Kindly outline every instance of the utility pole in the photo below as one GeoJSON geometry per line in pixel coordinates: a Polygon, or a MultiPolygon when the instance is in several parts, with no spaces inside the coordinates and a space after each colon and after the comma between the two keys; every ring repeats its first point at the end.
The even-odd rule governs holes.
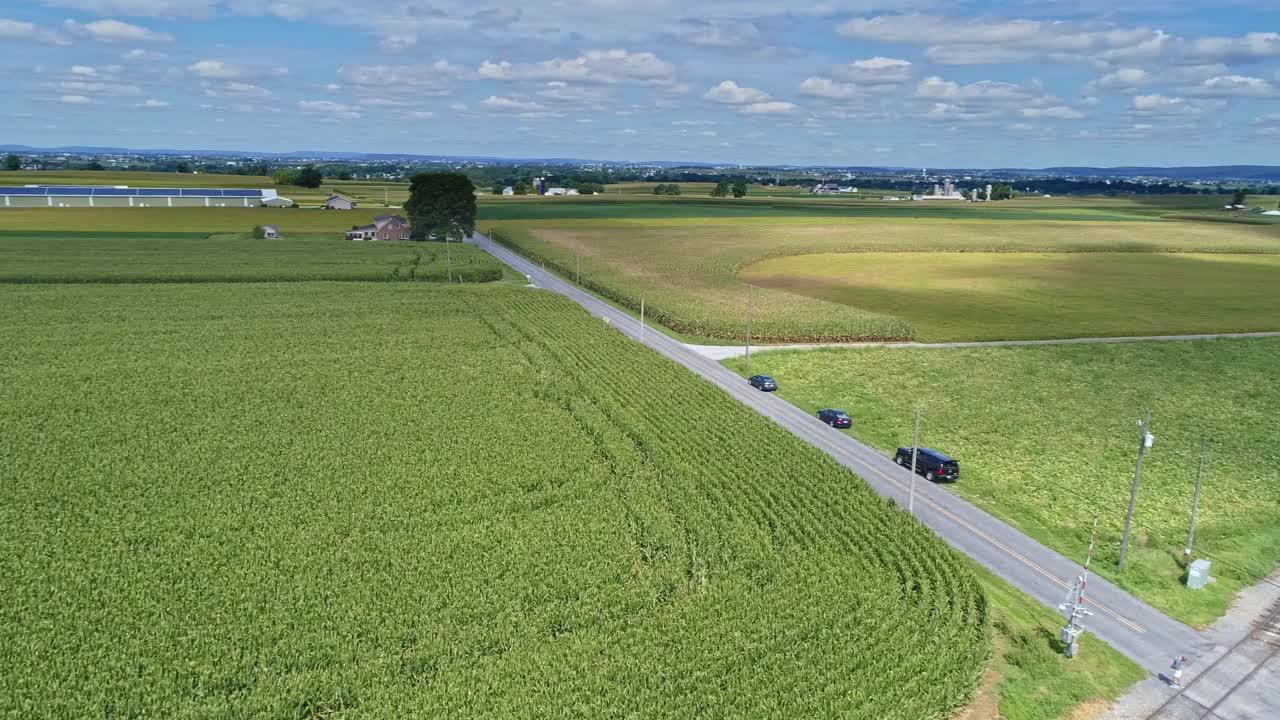
{"type": "Polygon", "coordinates": [[[747,286],[748,291],[746,320],[745,349],[745,368],[749,373],[750,365],[751,337],[752,301],[752,285],[747,286]]]}
{"type": "Polygon", "coordinates": [[[916,481],[916,472],[918,448],[919,431],[921,414],[919,409],[917,409],[915,415],[910,473],[909,500],[908,507],[909,513],[914,515],[914,500],[916,481]]]}
{"type": "Polygon", "coordinates": [[[444,239],[446,250],[446,258],[448,282],[452,283],[451,256],[448,233],[444,234],[444,239]]]}
{"type": "Polygon", "coordinates": [[[1202,479],[1207,455],[1207,441],[1202,437],[1200,451],[1190,523],[1189,537],[1184,552],[1185,558],[1189,561],[1193,553],[1195,533],[1195,526],[1198,514],[1198,505],[1200,500],[1202,479]]]}
{"type": "Polygon", "coordinates": [[[1148,408],[1143,420],[1137,422],[1141,431],[1140,441],[1134,475],[1118,561],[1118,567],[1122,569],[1126,559],[1131,530],[1132,520],[1135,508],[1145,450],[1153,445],[1154,438],[1149,432],[1151,417],[1151,412],[1148,408]]]}
{"type": "Polygon", "coordinates": [[[645,315],[646,309],[645,302],[645,298],[641,297],[640,320],[640,333],[639,331],[640,340],[643,344],[644,339],[645,323],[645,315]]]}
{"type": "Polygon", "coordinates": [[[1061,641],[1064,647],[1064,655],[1069,658],[1074,658],[1078,652],[1078,638],[1083,631],[1082,620],[1093,613],[1085,608],[1087,579],[1095,544],[1098,517],[1095,516],[1091,533],[1090,541],[1082,575],[1077,578],[1064,603],[1058,607],[1064,612],[1067,621],[1061,631],[1061,641]]]}
{"type": "Polygon", "coordinates": [[[581,272],[580,255],[575,253],[576,271],[576,283],[581,286],[581,272]]]}

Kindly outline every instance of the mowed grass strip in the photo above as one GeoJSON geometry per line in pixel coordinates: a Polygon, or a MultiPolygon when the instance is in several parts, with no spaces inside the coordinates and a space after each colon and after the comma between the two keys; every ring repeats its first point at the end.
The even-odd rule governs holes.
{"type": "Polygon", "coordinates": [[[752,284],[902,318],[913,325],[916,340],[927,342],[1103,336],[1159,335],[1280,330],[1280,295],[1275,286],[1280,273],[1280,255],[1099,253],[846,253],[805,255],[771,259],[743,268],[738,277],[752,284]]]}
{"type": "MultiPolygon", "coordinates": [[[[885,452],[911,443],[914,408],[922,409],[921,443],[957,457],[963,473],[952,489],[1071,558],[1083,558],[1095,514],[1102,518],[1094,569],[1159,608],[1189,623],[1207,623],[1224,612],[1236,591],[1269,574],[1280,562],[1280,425],[1274,420],[1280,392],[1275,380],[1280,338],[1265,339],[938,350],[835,350],[762,353],[752,359],[752,372],[766,372],[778,378],[783,396],[805,408],[838,407],[852,414],[854,435],[885,452]],[[1186,542],[1201,438],[1210,448],[1196,537],[1197,553],[1210,553],[1217,582],[1198,592],[1182,587],[1182,552],[1186,542]],[[1116,562],[1138,443],[1136,422],[1149,407],[1153,412],[1154,447],[1146,454],[1128,568],[1118,573],[1116,562]]],[[[742,372],[740,359],[726,363],[742,372]]]]}
{"type": "Polygon", "coordinates": [[[242,282],[325,280],[358,281],[446,281],[451,263],[454,281],[487,282],[502,279],[502,266],[491,256],[472,246],[454,243],[447,249],[439,242],[357,242],[327,235],[256,239],[237,235],[204,237],[126,236],[105,238],[92,232],[86,235],[48,233],[24,235],[0,234],[0,283],[69,283],[242,282]]]}
{"type": "Polygon", "coordinates": [[[6,668],[0,715],[206,717],[600,717],[770,717],[946,718],[969,698],[990,652],[986,602],[967,562],[824,455],[672,363],[636,345],[561,297],[521,287],[294,283],[286,285],[0,286],[6,313],[0,332],[0,461],[7,471],[0,489],[0,656],[6,668]]]}
{"type": "MultiPolygon", "coordinates": [[[[826,253],[904,253],[903,262],[912,262],[909,253],[1031,252],[1280,253],[1280,227],[1159,221],[1101,222],[1092,219],[1069,222],[848,218],[812,215],[788,218],[717,218],[519,222],[496,225],[512,246],[531,257],[543,259],[572,278],[580,261],[584,281],[598,292],[637,310],[642,297],[654,319],[681,333],[723,340],[741,340],[744,336],[748,285],[737,273],[769,258],[826,253]]],[[[911,338],[915,333],[913,322],[924,313],[895,313],[875,306],[858,306],[764,286],[753,291],[752,334],[759,342],[843,341],[911,338]]],[[[1175,285],[1185,279],[1170,275],[1151,280],[1175,285]]],[[[1173,269],[1177,263],[1167,263],[1159,268],[1173,269]]]]}

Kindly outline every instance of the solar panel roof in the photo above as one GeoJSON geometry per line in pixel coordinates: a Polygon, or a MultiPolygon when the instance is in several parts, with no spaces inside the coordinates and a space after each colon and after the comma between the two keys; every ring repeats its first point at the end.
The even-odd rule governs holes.
{"type": "Polygon", "coordinates": [[[103,196],[122,197],[135,196],[158,197],[233,198],[260,198],[264,196],[264,191],[260,189],[171,188],[128,188],[81,186],[60,186],[8,187],[0,186],[0,195],[55,196],[103,196]]]}

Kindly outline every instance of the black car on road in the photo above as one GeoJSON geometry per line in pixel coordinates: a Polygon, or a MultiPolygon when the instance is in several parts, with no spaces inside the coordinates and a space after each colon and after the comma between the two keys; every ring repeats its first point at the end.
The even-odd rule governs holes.
{"type": "Polygon", "coordinates": [[[769,392],[777,390],[777,383],[772,377],[765,375],[755,375],[748,378],[749,384],[759,390],[769,392]]]}
{"type": "MultiPolygon", "coordinates": [[[[958,462],[954,459],[938,451],[922,447],[917,449],[916,466],[916,473],[923,475],[928,481],[957,481],[960,470],[958,462]]],[[[895,456],[895,462],[899,465],[907,468],[911,466],[912,447],[898,447],[895,456]]]]}
{"type": "Polygon", "coordinates": [[[816,414],[818,419],[831,426],[837,428],[850,428],[852,425],[852,420],[844,411],[832,409],[820,409],[816,414]]]}

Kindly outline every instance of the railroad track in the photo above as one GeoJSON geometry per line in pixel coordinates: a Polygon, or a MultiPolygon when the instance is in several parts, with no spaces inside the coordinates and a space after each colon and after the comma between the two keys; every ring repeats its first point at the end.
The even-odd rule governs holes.
{"type": "Polygon", "coordinates": [[[1232,720],[1216,714],[1236,691],[1254,678],[1257,674],[1280,654],[1280,599],[1271,608],[1252,623],[1254,629],[1234,645],[1148,716],[1144,720],[1180,720],[1193,717],[1197,720],[1232,720]],[[1211,677],[1216,669],[1226,660],[1236,655],[1238,650],[1250,643],[1254,643],[1268,650],[1255,662],[1250,662],[1248,669],[1215,700],[1206,700],[1209,704],[1193,699],[1189,695],[1203,679],[1211,677]]]}

